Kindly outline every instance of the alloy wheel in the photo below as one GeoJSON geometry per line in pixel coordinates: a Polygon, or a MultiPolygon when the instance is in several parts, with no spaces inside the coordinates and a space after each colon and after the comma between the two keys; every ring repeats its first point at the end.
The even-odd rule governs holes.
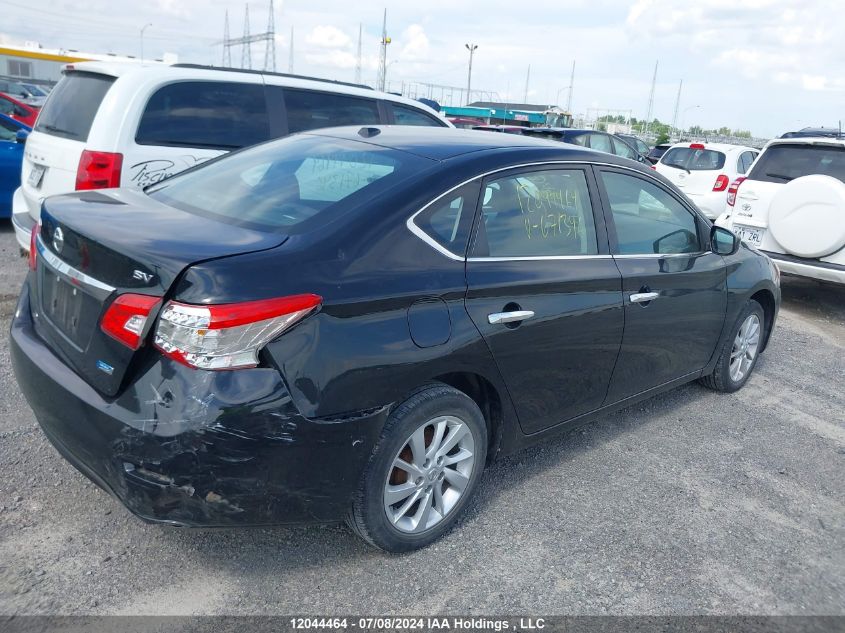
{"type": "Polygon", "coordinates": [[[475,443],[471,429],[465,422],[454,416],[438,416],[417,428],[406,441],[393,460],[384,488],[384,509],[389,522],[399,531],[407,533],[418,533],[430,529],[442,521],[456,506],[464,494],[475,466],[475,443]]]}
{"type": "Polygon", "coordinates": [[[731,380],[738,383],[746,377],[756,357],[759,345],[761,329],[758,314],[750,314],[743,322],[734,340],[730,357],[729,372],[731,380]]]}

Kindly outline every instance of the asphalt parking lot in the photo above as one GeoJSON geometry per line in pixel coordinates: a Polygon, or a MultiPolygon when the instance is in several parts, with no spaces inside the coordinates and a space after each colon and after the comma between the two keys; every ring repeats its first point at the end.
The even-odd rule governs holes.
{"type": "Polygon", "coordinates": [[[455,531],[426,550],[395,557],[370,549],[344,526],[205,531],[146,526],[67,464],[45,440],[12,375],[6,333],[27,263],[20,256],[9,224],[0,224],[0,505],[0,614],[391,614],[845,614],[845,289],[785,278],[784,302],[775,335],[749,384],[735,395],[720,395],[693,384],[604,418],[580,430],[494,464],[485,474],[476,500],[455,531]]]}

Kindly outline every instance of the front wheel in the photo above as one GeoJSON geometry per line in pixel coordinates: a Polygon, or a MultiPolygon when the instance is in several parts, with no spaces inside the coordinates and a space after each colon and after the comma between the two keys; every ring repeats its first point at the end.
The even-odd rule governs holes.
{"type": "Polygon", "coordinates": [[[474,493],[484,466],[487,449],[487,433],[484,418],[475,402],[463,393],[445,385],[433,385],[415,393],[392,413],[386,424],[379,443],[364,473],[348,519],[349,526],[370,544],[390,552],[404,552],[424,547],[439,538],[451,528],[474,493]]]}
{"type": "Polygon", "coordinates": [[[737,321],[731,336],[724,343],[713,373],[700,379],[701,383],[714,390],[725,392],[735,392],[747,382],[756,364],[764,338],[764,312],[760,304],[750,299],[737,321]]]}

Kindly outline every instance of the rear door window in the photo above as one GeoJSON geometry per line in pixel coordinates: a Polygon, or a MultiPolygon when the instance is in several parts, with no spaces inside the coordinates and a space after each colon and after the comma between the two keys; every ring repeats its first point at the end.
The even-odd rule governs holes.
{"type": "Polygon", "coordinates": [[[410,107],[393,103],[391,106],[395,124],[399,125],[444,127],[444,124],[434,117],[420,110],[410,107]]]}
{"type": "Polygon", "coordinates": [[[0,118],[0,141],[16,141],[17,133],[20,128],[4,119],[0,118]]]}
{"type": "Polygon", "coordinates": [[[231,150],[261,142],[270,138],[269,121],[263,85],[228,82],[183,81],[167,85],[156,91],[150,99],[141,118],[136,135],[136,142],[141,145],[153,145],[231,150]]]}
{"type": "Polygon", "coordinates": [[[725,162],[727,156],[723,153],[718,151],[705,149],[685,147],[675,147],[668,150],[663,156],[660,162],[665,165],[691,171],[709,171],[723,169],[725,162]]]}
{"type": "Polygon", "coordinates": [[[749,175],[750,179],[767,182],[782,183],[804,176],[814,174],[828,175],[841,181],[845,182],[845,147],[835,145],[797,144],[783,144],[772,146],[765,150],[754,165],[749,175]]]}
{"type": "Polygon", "coordinates": [[[613,153],[613,149],[611,144],[611,140],[608,135],[593,133],[589,135],[589,144],[590,148],[607,153],[613,153]]]}
{"type": "Polygon", "coordinates": [[[374,99],[370,99],[340,94],[294,89],[284,89],[284,97],[287,114],[289,132],[293,133],[322,128],[347,125],[368,125],[381,123],[377,103],[374,99]]]}
{"type": "Polygon", "coordinates": [[[615,138],[613,140],[614,148],[614,152],[616,155],[634,160],[637,155],[635,151],[621,139],[615,138]]]}
{"type": "Polygon", "coordinates": [[[597,253],[597,239],[590,196],[584,172],[579,169],[553,169],[518,173],[485,182],[481,217],[472,251],[473,257],[506,257],[510,258],[593,255],[597,253]]]}
{"type": "Polygon", "coordinates": [[[35,131],[59,137],[86,142],[96,114],[104,97],[114,82],[114,77],[94,73],[72,72],[66,74],[55,87],[41,110],[35,126],[35,131]]]}

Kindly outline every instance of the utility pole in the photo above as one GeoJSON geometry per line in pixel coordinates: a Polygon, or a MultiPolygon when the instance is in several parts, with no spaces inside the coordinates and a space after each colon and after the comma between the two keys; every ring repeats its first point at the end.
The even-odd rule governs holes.
{"type": "Polygon", "coordinates": [[[567,107],[567,112],[572,115],[572,99],[574,86],[574,82],[575,68],[576,61],[577,60],[573,59],[569,88],[568,94],[567,107]]]}
{"type": "Polygon", "coordinates": [[[363,24],[359,23],[359,29],[357,49],[357,55],[355,73],[355,83],[360,84],[362,80],[361,73],[362,75],[362,25],[363,24]]]}
{"type": "Polygon", "coordinates": [[[294,28],[292,25],[290,35],[289,50],[288,71],[289,75],[294,73],[294,28]]]}
{"type": "Polygon", "coordinates": [[[231,49],[229,25],[228,10],[226,10],[225,12],[224,31],[223,48],[222,67],[231,67],[231,49]]]}
{"type": "Polygon", "coordinates": [[[148,27],[152,26],[152,23],[146,23],[140,30],[140,59],[142,63],[144,60],[144,32],[148,27]]]}
{"type": "Polygon", "coordinates": [[[650,91],[645,125],[643,129],[643,134],[647,133],[652,119],[655,88],[658,69],[659,59],[655,65],[652,83],[650,91]]]}
{"type": "Polygon", "coordinates": [[[524,97],[523,103],[528,103],[528,97],[530,78],[530,63],[527,70],[524,97]]]}
{"type": "Polygon", "coordinates": [[[247,3],[246,6],[245,13],[244,32],[242,50],[241,68],[246,68],[251,69],[251,41],[249,25],[249,8],[247,3]]]}
{"type": "Polygon", "coordinates": [[[683,80],[680,80],[679,85],[674,111],[672,128],[673,132],[677,129],[678,118],[679,112],[679,106],[680,102],[683,83],[683,80]]]}
{"type": "Polygon", "coordinates": [[[467,90],[467,95],[466,100],[467,106],[471,101],[471,88],[472,66],[474,51],[479,47],[475,44],[465,44],[465,46],[469,51],[469,65],[468,69],[467,90]]]}
{"type": "Polygon", "coordinates": [[[380,42],[380,55],[378,73],[378,88],[380,91],[384,91],[385,87],[387,64],[387,47],[391,42],[391,38],[387,36],[386,25],[386,10],[385,8],[384,13],[382,35],[380,42]]]}
{"type": "Polygon", "coordinates": [[[266,32],[272,36],[266,40],[265,49],[264,70],[276,71],[275,31],[274,24],[274,5],[273,0],[270,0],[269,14],[267,31],[266,32]]]}

